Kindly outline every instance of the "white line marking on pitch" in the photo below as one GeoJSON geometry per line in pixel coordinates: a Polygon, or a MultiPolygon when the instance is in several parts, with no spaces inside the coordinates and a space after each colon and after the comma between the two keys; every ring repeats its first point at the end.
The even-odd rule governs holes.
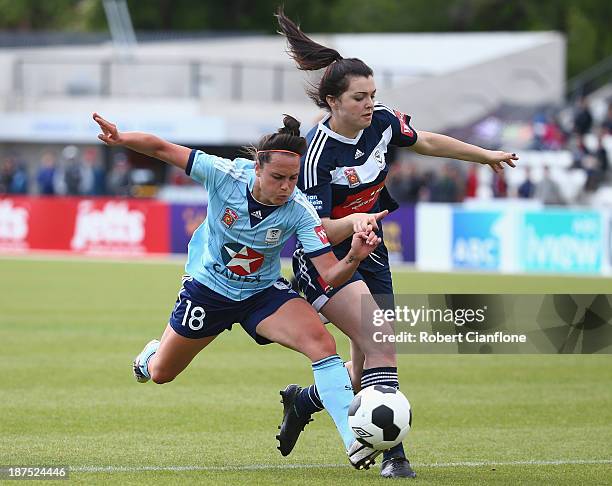
{"type": "MultiPolygon", "coordinates": [[[[135,472],[158,471],[241,471],[268,470],[297,469],[330,468],[345,468],[349,464],[297,464],[275,465],[256,464],[252,465],[220,466],[141,466],[137,467],[125,466],[86,466],[70,468],[71,472],[135,472]]],[[[480,461],[454,462],[446,463],[412,464],[416,467],[433,468],[468,467],[503,466],[515,466],[519,465],[536,466],[559,465],[587,465],[612,464],[612,459],[588,460],[542,460],[520,461],[497,461],[490,462],[480,461]]]]}

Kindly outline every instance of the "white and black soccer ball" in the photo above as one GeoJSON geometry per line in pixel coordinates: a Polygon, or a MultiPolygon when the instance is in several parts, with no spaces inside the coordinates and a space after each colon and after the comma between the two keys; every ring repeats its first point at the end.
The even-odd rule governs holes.
{"type": "Polygon", "coordinates": [[[360,443],[378,450],[386,450],[400,443],[411,429],[412,415],[410,404],[406,397],[398,390],[393,387],[382,385],[374,385],[361,390],[354,398],[349,408],[348,416],[349,424],[356,438],[360,443]]]}

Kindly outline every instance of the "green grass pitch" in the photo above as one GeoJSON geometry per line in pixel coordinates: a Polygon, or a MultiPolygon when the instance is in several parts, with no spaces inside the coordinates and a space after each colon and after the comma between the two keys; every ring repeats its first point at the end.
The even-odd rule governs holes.
{"type": "MultiPolygon", "coordinates": [[[[149,339],[161,335],[178,289],[182,267],[179,263],[157,264],[1,259],[0,268],[0,465],[69,465],[71,482],[83,484],[383,484],[378,466],[367,472],[351,470],[330,418],[320,413],[305,431],[292,455],[283,459],[276,449],[275,436],[280,417],[279,389],[290,382],[311,383],[308,359],[275,345],[258,347],[237,327],[214,342],[172,384],[137,384],[131,376],[131,361],[149,339]]],[[[400,356],[400,381],[413,406],[414,423],[405,445],[419,475],[417,484],[612,484],[612,355],[467,356],[436,355],[400,356]]],[[[610,293],[612,280],[595,278],[519,277],[473,274],[429,274],[395,271],[397,293],[456,292],[555,292],[610,293]]],[[[347,341],[335,331],[341,355],[347,356],[347,341]]]]}

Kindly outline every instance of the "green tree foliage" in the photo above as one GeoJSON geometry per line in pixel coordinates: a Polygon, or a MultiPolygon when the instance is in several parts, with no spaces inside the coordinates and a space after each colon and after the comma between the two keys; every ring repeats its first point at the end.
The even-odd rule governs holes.
{"type": "MultiPolygon", "coordinates": [[[[608,0],[311,0],[284,0],[285,11],[300,22],[307,32],[434,32],[555,30],[565,33],[568,40],[568,74],[573,75],[612,55],[612,1],[608,0]]],[[[272,14],[281,0],[127,0],[135,29],[142,31],[209,31],[273,33],[276,27],[272,14]]],[[[101,0],[0,0],[0,29],[103,31],[108,28],[101,0]]]]}

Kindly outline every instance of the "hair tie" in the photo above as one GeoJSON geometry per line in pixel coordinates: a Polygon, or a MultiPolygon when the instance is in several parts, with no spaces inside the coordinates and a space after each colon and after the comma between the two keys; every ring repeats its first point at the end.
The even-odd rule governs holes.
{"type": "Polygon", "coordinates": [[[257,150],[256,153],[257,156],[261,153],[275,152],[286,153],[290,154],[295,155],[301,158],[301,155],[295,152],[287,150],[275,149],[272,149],[268,150],[257,150]]]}

